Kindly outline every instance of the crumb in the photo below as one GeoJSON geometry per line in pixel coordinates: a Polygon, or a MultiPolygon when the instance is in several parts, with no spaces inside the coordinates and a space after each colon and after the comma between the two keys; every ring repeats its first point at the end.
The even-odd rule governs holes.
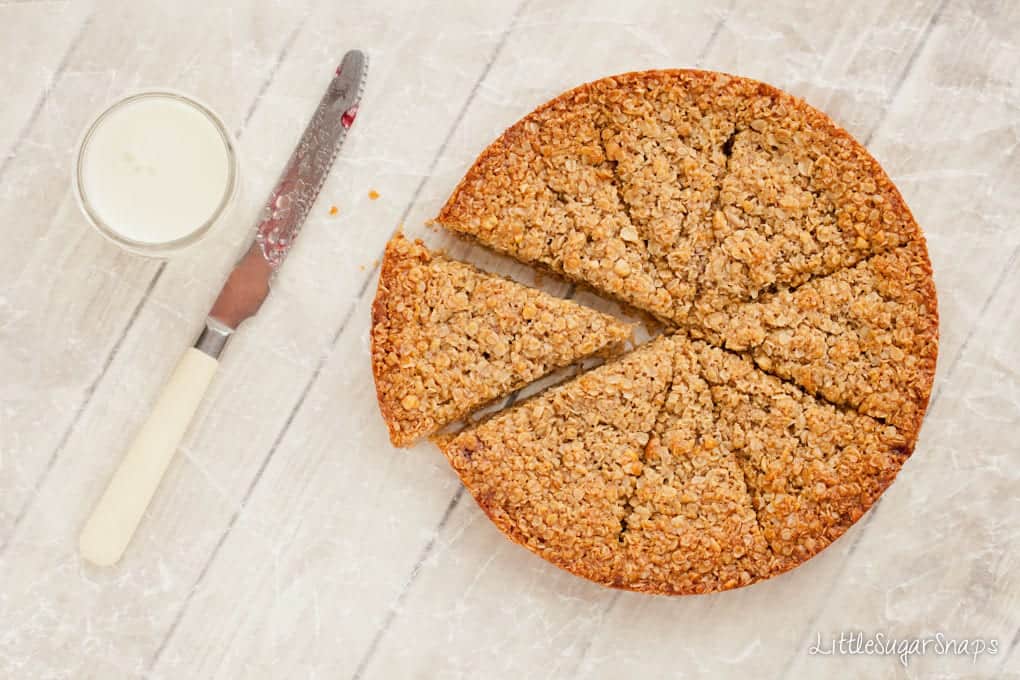
{"type": "Polygon", "coordinates": [[[336,205],[332,205],[329,209],[329,215],[334,216],[339,212],[338,208],[336,205]]]}
{"type": "Polygon", "coordinates": [[[375,190],[373,189],[368,192],[368,196],[370,200],[377,200],[380,196],[380,194],[375,190]]]}

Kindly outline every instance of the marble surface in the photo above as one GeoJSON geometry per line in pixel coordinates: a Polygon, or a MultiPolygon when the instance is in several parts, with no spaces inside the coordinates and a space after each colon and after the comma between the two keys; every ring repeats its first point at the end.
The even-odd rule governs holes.
{"type": "MultiPolygon", "coordinates": [[[[0,263],[0,678],[698,678],[1020,678],[1020,226],[1016,224],[1020,181],[1020,4],[1009,0],[866,0],[850,3],[573,0],[469,2],[266,0],[146,2],[0,0],[0,215],[4,224],[0,263]],[[823,555],[773,581],[718,595],[672,599],[609,591],[561,572],[505,540],[482,515],[437,451],[426,444],[405,452],[391,449],[374,403],[367,332],[376,258],[398,224],[419,235],[478,151],[505,127],[548,97],[585,80],[632,69],[679,66],[719,69],[767,80],[826,110],[868,146],[897,182],[928,236],[940,299],[942,342],[935,393],[916,453],[878,506],[823,555]],[[232,343],[205,402],[121,566],[106,570],[85,565],[76,554],[76,534],[183,348],[189,345],[340,55],[355,45],[371,53],[372,68],[361,116],[266,306],[232,343]],[[80,131],[101,106],[128,89],[163,85],[195,94],[218,110],[238,136],[245,188],[236,220],[200,248],[166,263],[126,255],[91,231],[75,206],[69,183],[71,154],[80,131]],[[912,657],[810,654],[843,630],[890,637],[996,640],[997,652],[962,658],[926,654],[912,657]]],[[[428,239],[476,262],[531,281],[525,269],[431,232],[428,239]]],[[[568,287],[548,279],[540,284],[563,295],[568,287]]]]}

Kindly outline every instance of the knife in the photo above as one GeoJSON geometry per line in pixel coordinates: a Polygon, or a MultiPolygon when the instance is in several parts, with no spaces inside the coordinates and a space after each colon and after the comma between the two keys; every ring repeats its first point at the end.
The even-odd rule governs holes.
{"type": "Polygon", "coordinates": [[[218,366],[218,359],[234,330],[258,311],[269,292],[272,277],[284,259],[299,232],[356,117],[367,74],[367,57],[362,51],[350,50],[344,57],[268,200],[257,225],[253,242],[232,271],[214,303],[195,345],[185,352],[81,532],[79,546],[82,557],[96,565],[114,565],[123,555],[202,399],[218,366]]]}

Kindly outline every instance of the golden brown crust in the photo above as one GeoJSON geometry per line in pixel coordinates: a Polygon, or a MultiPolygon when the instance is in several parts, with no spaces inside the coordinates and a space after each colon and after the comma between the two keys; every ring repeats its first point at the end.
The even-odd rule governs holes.
{"type": "Polygon", "coordinates": [[[631,335],[630,327],[604,314],[428,251],[420,242],[414,243],[398,235],[388,244],[381,269],[379,286],[372,312],[372,361],[378,401],[393,443],[402,447],[557,369],[585,357],[612,350],[631,335]]]}
{"type": "MultiPolygon", "coordinates": [[[[395,411],[396,403],[385,382],[385,377],[389,369],[382,358],[392,351],[393,337],[382,330],[390,326],[390,316],[389,311],[396,301],[394,293],[401,278],[401,269],[405,264],[406,260],[391,248],[392,239],[387,245],[381,262],[379,280],[375,297],[372,304],[370,337],[372,360],[372,368],[378,406],[389,433],[391,441],[395,446],[407,445],[393,424],[397,422],[398,415],[395,411]]],[[[395,238],[403,239],[403,235],[398,233],[395,238]]]]}

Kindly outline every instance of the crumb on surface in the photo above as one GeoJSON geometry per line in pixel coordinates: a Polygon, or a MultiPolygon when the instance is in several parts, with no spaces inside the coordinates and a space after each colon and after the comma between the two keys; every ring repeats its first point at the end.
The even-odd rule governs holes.
{"type": "Polygon", "coordinates": [[[380,196],[379,192],[374,189],[373,189],[368,192],[368,196],[370,200],[377,200],[380,196]]]}
{"type": "Polygon", "coordinates": [[[334,216],[338,214],[339,210],[337,206],[336,205],[332,205],[329,209],[328,213],[330,214],[328,215],[334,216]]]}

